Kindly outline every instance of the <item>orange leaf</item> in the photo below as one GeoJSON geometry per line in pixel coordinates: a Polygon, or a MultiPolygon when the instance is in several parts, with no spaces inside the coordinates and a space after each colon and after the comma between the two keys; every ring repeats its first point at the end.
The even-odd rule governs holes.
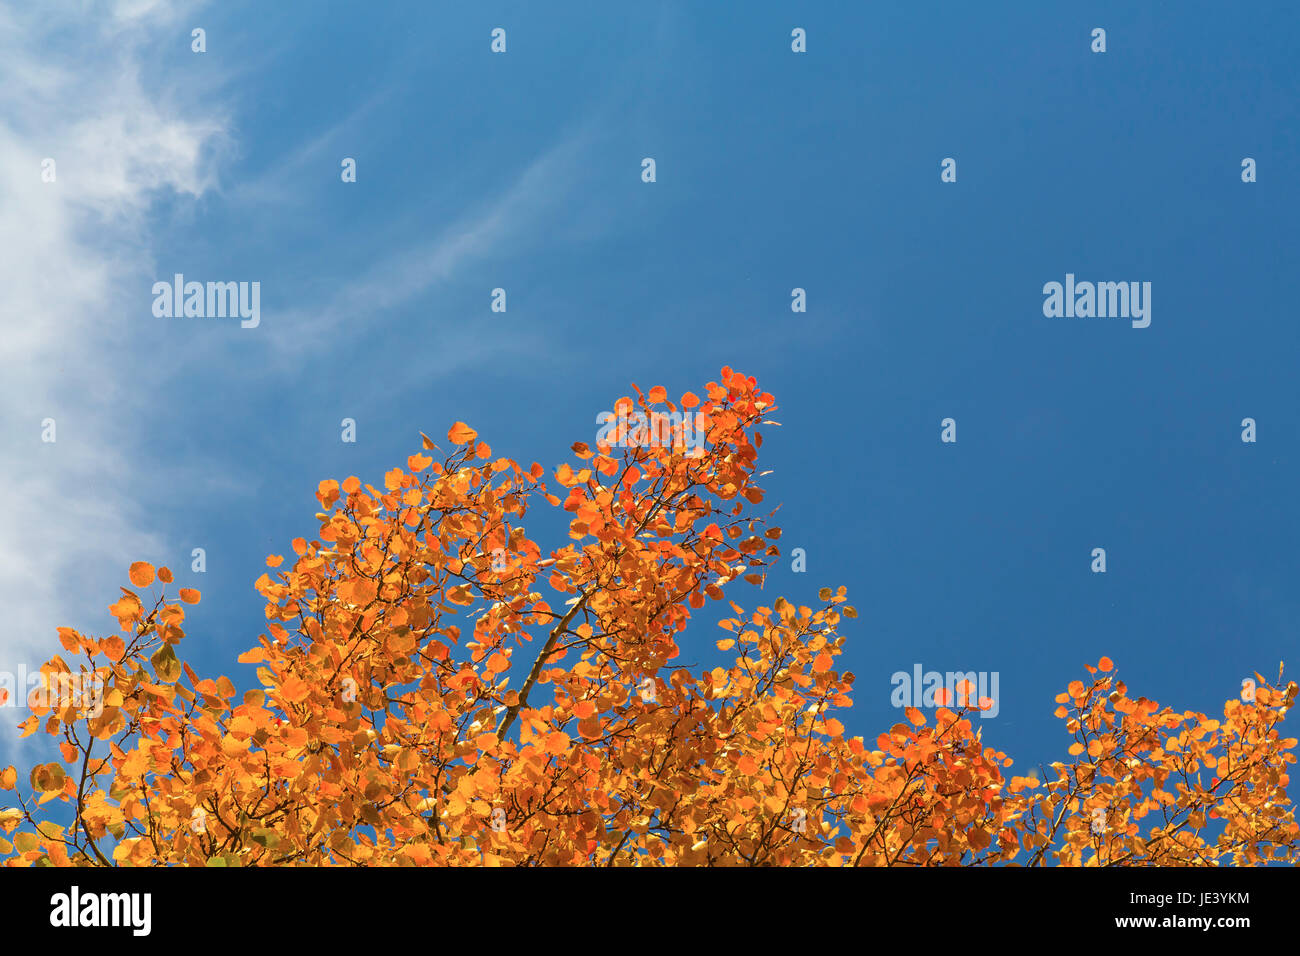
{"type": "Polygon", "coordinates": [[[200,592],[196,589],[188,588],[181,588],[177,594],[184,603],[193,604],[199,603],[201,596],[200,592]]]}
{"type": "Polygon", "coordinates": [[[833,663],[833,657],[824,651],[817,656],[812,665],[812,670],[816,673],[823,673],[829,670],[833,663]]]}
{"type": "Polygon", "coordinates": [[[1101,672],[1109,672],[1114,666],[1112,661],[1108,656],[1104,656],[1099,659],[1098,668],[1101,672]]]}
{"type": "Polygon", "coordinates": [[[310,693],[310,689],[306,682],[295,676],[290,676],[280,685],[280,693],[283,698],[291,703],[299,703],[307,698],[310,693]]]}
{"type": "Polygon", "coordinates": [[[155,578],[155,571],[154,566],[146,562],[135,562],[130,565],[129,572],[129,579],[134,586],[143,588],[151,585],[155,578]]]}
{"type": "Polygon", "coordinates": [[[455,444],[467,444],[475,440],[478,434],[475,430],[466,424],[458,421],[452,427],[448,433],[448,440],[455,444]]]}

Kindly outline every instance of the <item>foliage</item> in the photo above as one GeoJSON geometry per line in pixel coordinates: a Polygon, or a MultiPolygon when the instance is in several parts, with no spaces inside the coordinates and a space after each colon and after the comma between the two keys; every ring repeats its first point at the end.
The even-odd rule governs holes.
{"type": "MultiPolygon", "coordinates": [[[[1068,760],[1032,777],[1002,776],[1012,761],[986,744],[970,719],[980,702],[947,700],[929,719],[916,709],[872,742],[849,736],[836,714],[851,706],[852,674],[836,670],[845,619],[856,617],[843,592],[821,589],[816,609],[779,599],[750,613],[734,602],[718,645],[735,663],[694,673],[677,663],[691,616],[740,578],[761,585],[781,532],[752,511],[764,498],[755,471],[763,425],[775,406],[753,379],[723,368],[720,382],[671,404],[661,387],[619,401],[620,411],[701,413],[708,429],[702,450],[619,431],[617,444],[573,445],[574,461],[555,470],[556,497],[543,482],[544,468],[499,457],[463,422],[447,434],[455,450],[436,463],[432,440],[375,488],[354,478],[320,483],[317,539],[295,539],[292,565],[273,555],[256,586],[266,600],[267,633],[239,661],[254,664],[261,688],[239,694],[229,678],[200,678],[177,655],[192,588],[167,599],[170,570],[136,562],[112,611],[122,634],[98,639],[60,628],[65,651],[42,668],[52,687],[71,674],[93,674],[103,688],[102,709],[49,694],[22,726],[58,737],[62,760],[33,767],[30,793],[0,812],[0,857],[9,865],[979,865],[1162,865],[1295,861],[1299,829],[1286,790],[1296,740],[1279,735],[1298,688],[1261,683],[1252,701],[1228,700],[1220,720],[1131,697],[1107,658],[1056,699],[1073,742],[1068,760]],[[521,523],[539,499],[570,512],[569,543],[545,556],[521,523]],[[54,800],[67,805],[68,827],[45,816],[54,800]]],[[[16,790],[17,771],[0,772],[0,788],[16,790]]]]}

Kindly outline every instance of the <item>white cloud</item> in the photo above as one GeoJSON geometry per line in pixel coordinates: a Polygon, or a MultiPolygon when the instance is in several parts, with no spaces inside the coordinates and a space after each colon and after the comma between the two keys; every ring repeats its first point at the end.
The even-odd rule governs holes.
{"type": "MultiPolygon", "coordinates": [[[[141,71],[160,29],[174,34],[177,6],[161,0],[119,0],[106,16],[101,5],[44,3],[0,8],[0,334],[0,478],[7,502],[0,524],[0,671],[35,667],[59,650],[54,629],[62,624],[99,631],[113,626],[104,609],[112,602],[130,561],[161,553],[161,541],[151,531],[135,481],[147,468],[132,445],[131,411],[149,400],[148,388],[134,378],[122,334],[123,296],[139,299],[139,279],[153,267],[147,231],[150,206],[162,191],[199,195],[213,184],[208,148],[224,134],[222,122],[198,118],[168,102],[176,90],[151,88],[141,71]],[[41,421],[56,419],[57,443],[41,442],[41,421]],[[41,162],[55,159],[57,180],[42,183],[41,162]]],[[[0,735],[8,737],[21,712],[0,707],[0,735]]]]}

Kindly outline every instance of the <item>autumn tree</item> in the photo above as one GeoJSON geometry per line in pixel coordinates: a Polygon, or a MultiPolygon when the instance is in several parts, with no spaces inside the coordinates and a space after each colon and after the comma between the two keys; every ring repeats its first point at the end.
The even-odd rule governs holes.
{"type": "MultiPolygon", "coordinates": [[[[1067,759],[1031,776],[1003,777],[1011,761],[974,731],[967,688],[928,717],[917,710],[873,740],[845,734],[854,676],[835,667],[854,611],[842,590],[821,589],[815,607],[780,598],[749,612],[733,601],[716,648],[735,654],[731,666],[691,672],[677,658],[709,639],[687,626],[709,601],[730,600],[742,580],[758,586],[779,552],[755,468],[774,402],[751,378],[724,367],[720,381],[672,403],[660,386],[619,401],[620,425],[592,448],[580,441],[547,486],[543,467],[496,456],[470,426],[455,424],[445,454],[430,439],[376,488],[354,478],[320,483],[316,537],[294,540],[292,563],[272,555],[256,587],[266,599],[266,633],[238,660],[255,665],[259,687],[240,693],[230,677],[201,678],[178,655],[193,589],[166,596],[172,573],[139,561],[111,610],[120,632],[97,638],[61,628],[64,652],[48,661],[22,730],[54,735],[63,759],[31,768],[28,790],[0,812],[0,855],[9,866],[42,865],[1108,865],[1294,862],[1300,829],[1286,791],[1296,740],[1279,731],[1297,691],[1260,681],[1251,700],[1228,700],[1220,720],[1132,697],[1106,658],[1056,699],[1072,743],[1067,759]],[[524,532],[524,516],[542,503],[568,511],[569,542],[546,553],[524,532]],[[704,444],[688,442],[683,420],[703,427],[704,444]]],[[[19,786],[13,766],[0,774],[5,791],[19,786]]]]}

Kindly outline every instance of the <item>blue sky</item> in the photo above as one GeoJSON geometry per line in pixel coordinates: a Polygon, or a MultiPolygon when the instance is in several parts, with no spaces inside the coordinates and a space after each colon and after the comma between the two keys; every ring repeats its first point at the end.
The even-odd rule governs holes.
{"type": "MultiPolygon", "coordinates": [[[[871,738],[897,720],[889,675],[914,668],[999,672],[1001,701],[983,736],[1026,767],[1059,758],[1068,744],[1052,697],[1106,653],[1132,689],[1176,708],[1217,712],[1250,673],[1296,662],[1297,425],[1294,398],[1298,120],[1295,5],[1260,3],[1240,12],[1188,1],[1157,13],[1123,4],[787,4],[574,4],[194,5],[122,0],[104,14],[56,4],[59,14],[0,13],[0,97],[5,358],[20,369],[3,391],[4,466],[20,512],[0,535],[0,594],[14,613],[0,647],[30,668],[54,651],[56,623],[101,631],[130,560],[167,564],[204,595],[182,650],[199,672],[252,678],[232,659],[262,631],[262,559],[313,533],[317,481],[354,474],[371,483],[457,419],[471,423],[498,453],[554,468],[631,383],[699,392],[724,364],[754,375],[781,405],[760,459],[787,549],[807,549],[806,574],[779,563],[763,593],[740,590],[739,603],[814,602],[818,587],[845,585],[858,610],[843,661],[858,677],[849,730],[871,738]],[[261,282],[261,323],[153,316],[151,284],[179,272],[191,279],[261,282]],[[1153,322],[1043,317],[1043,285],[1069,273],[1081,280],[1151,282],[1153,322]],[[44,156],[59,159],[57,183],[39,182],[44,156]],[[39,421],[57,419],[58,443],[41,444],[39,421]],[[507,53],[489,51],[492,28],[507,30],[507,53]],[[507,289],[508,312],[489,311],[494,287],[507,289]],[[957,443],[939,442],[943,418],[957,420],[957,443]],[[939,181],[944,157],[957,159],[957,183],[939,181]],[[188,571],[193,547],[206,549],[206,573],[188,571]],[[807,289],[807,313],[791,313],[793,287],[807,289]],[[358,442],[340,442],[342,418],[356,419],[358,442]],[[1258,421],[1258,442],[1241,442],[1242,418],[1258,421]],[[1107,573],[1089,571],[1094,547],[1106,548],[1107,573]],[[807,53],[790,51],[792,28],[807,30],[807,53]],[[342,158],[357,160],[357,183],[340,181],[342,158]],[[1257,160],[1258,182],[1241,182],[1242,158],[1257,160]],[[1092,28],[1106,29],[1107,52],[1090,52],[1092,28]],[[657,182],[641,182],[642,158],[656,159],[657,182]],[[206,53],[190,51],[193,27],[206,29],[206,53]]],[[[687,660],[715,663],[717,631],[702,620],[687,660]]],[[[568,539],[536,532],[544,551],[568,539]]]]}

